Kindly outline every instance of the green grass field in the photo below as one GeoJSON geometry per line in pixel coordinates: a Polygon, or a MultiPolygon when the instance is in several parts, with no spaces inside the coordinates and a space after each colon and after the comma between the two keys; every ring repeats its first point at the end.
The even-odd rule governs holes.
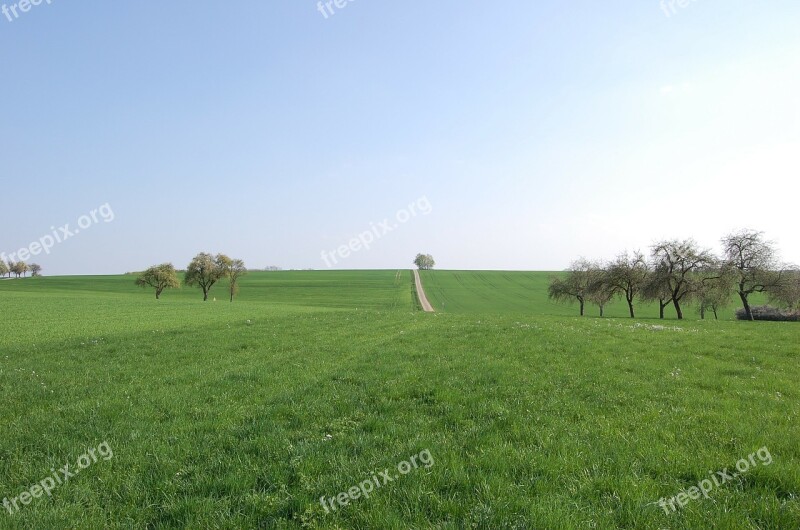
{"type": "MultiPolygon", "coordinates": [[[[523,314],[575,316],[579,314],[577,301],[573,304],[556,303],[548,299],[548,285],[551,277],[561,273],[553,272],[460,271],[447,271],[431,270],[421,272],[427,297],[437,311],[455,313],[523,314]]],[[[624,298],[617,298],[606,306],[605,317],[629,318],[629,310],[624,298]]],[[[657,304],[637,301],[635,306],[638,319],[659,319],[659,309],[657,304]]],[[[721,320],[734,320],[734,310],[739,307],[733,295],[730,304],[718,315],[721,320]]],[[[688,319],[699,318],[699,311],[690,303],[684,305],[684,314],[688,319]]],[[[586,311],[587,316],[599,316],[599,309],[587,302],[586,311]]],[[[764,297],[757,293],[751,296],[751,302],[755,305],[765,302],[764,297]]],[[[675,311],[671,305],[665,309],[667,319],[675,319],[675,311]]],[[[713,318],[713,314],[706,317],[713,318]]]]}
{"type": "MultiPolygon", "coordinates": [[[[553,305],[546,300],[547,273],[424,273],[429,298],[442,312],[426,314],[416,310],[410,271],[253,273],[243,279],[240,299],[230,304],[221,285],[211,292],[219,301],[203,303],[199,290],[167,291],[158,302],[151,292],[135,288],[132,276],[49,278],[0,281],[0,398],[0,497],[13,498],[106,441],[114,458],[100,459],[51,492],[0,516],[0,528],[490,528],[800,528],[800,328],[794,323],[715,321],[656,321],[643,309],[643,319],[575,317],[576,307],[553,305]],[[668,515],[658,504],[765,447],[773,461],[752,460],[749,471],[668,515]],[[416,469],[333,511],[319,503],[427,450],[434,464],[416,469]]],[[[607,313],[623,317],[624,304],[607,313]]]]}

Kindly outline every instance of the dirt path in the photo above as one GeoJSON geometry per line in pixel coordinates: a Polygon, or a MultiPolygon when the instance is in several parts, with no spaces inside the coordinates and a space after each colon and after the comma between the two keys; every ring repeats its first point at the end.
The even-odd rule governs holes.
{"type": "Polygon", "coordinates": [[[426,312],[436,312],[432,306],[429,302],[423,289],[422,283],[419,274],[418,270],[414,269],[413,271],[415,278],[416,287],[417,295],[423,310],[426,312]]]}

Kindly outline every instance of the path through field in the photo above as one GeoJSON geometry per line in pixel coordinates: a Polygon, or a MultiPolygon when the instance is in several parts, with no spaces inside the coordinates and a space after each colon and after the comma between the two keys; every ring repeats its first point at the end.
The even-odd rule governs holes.
{"type": "Polygon", "coordinates": [[[428,300],[424,291],[418,270],[414,269],[414,273],[418,298],[422,307],[425,312],[435,312],[432,306],[428,300]]]}

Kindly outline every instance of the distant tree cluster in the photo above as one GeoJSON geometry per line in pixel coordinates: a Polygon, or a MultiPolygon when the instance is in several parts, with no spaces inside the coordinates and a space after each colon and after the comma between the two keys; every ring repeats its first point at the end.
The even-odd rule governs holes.
{"type": "Polygon", "coordinates": [[[664,319],[666,306],[673,305],[678,319],[684,319],[684,306],[694,303],[703,319],[710,312],[718,319],[718,312],[729,303],[733,293],[737,294],[742,304],[742,319],[754,320],[749,296],[755,293],[765,293],[771,302],[790,309],[800,309],[800,273],[797,267],[779,263],[774,243],[764,239],[764,233],[751,230],[742,230],[722,238],[723,256],[717,257],[709,250],[700,248],[694,240],[673,240],[657,242],[652,246],[649,258],[640,252],[622,254],[609,263],[580,259],[572,263],[565,276],[552,278],[548,292],[551,299],[558,301],[575,301],[579,303],[581,316],[585,315],[585,303],[596,304],[602,317],[605,306],[617,296],[624,297],[628,305],[630,317],[635,318],[635,304],[637,300],[659,303],[659,317],[664,319]]]}
{"type": "Polygon", "coordinates": [[[16,278],[27,277],[27,273],[30,272],[32,277],[37,277],[41,276],[42,268],[40,265],[34,263],[28,264],[22,261],[15,262],[11,260],[6,261],[0,260],[0,277],[9,277],[13,274],[16,278]]]}
{"type": "Polygon", "coordinates": [[[423,254],[419,253],[416,257],[413,263],[417,266],[419,270],[430,270],[434,268],[435,264],[433,257],[429,254],[423,254]]]}
{"type": "MultiPolygon", "coordinates": [[[[231,303],[239,290],[239,279],[247,273],[244,262],[239,259],[233,259],[223,254],[214,255],[203,252],[193,258],[184,273],[184,284],[190,287],[197,287],[201,289],[203,294],[203,300],[207,301],[212,287],[220,281],[226,279],[228,283],[228,292],[231,303]]],[[[151,267],[139,275],[135,282],[137,286],[145,288],[149,287],[155,290],[156,298],[159,299],[164,290],[182,287],[178,277],[178,273],[171,262],[151,267]]]]}

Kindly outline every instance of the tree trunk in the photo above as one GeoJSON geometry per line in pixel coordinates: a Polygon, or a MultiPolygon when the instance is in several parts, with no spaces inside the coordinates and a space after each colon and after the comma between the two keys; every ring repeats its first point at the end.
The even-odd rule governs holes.
{"type": "Polygon", "coordinates": [[[663,302],[663,299],[659,299],[660,313],[660,319],[662,319],[662,321],[665,317],[664,310],[668,302],[666,303],[663,302]]]}
{"type": "Polygon", "coordinates": [[[715,320],[719,320],[718,319],[717,309],[716,308],[712,308],[715,320]]]}
{"type": "Polygon", "coordinates": [[[700,307],[700,314],[701,320],[704,320],[705,318],[705,308],[702,304],[700,307]]]}
{"type": "Polygon", "coordinates": [[[745,311],[746,319],[752,321],[754,320],[751,309],[749,303],[747,294],[740,291],[739,294],[745,311]]]}
{"type": "Polygon", "coordinates": [[[208,299],[208,291],[204,289],[203,291],[204,295],[204,301],[207,301],[208,299]]]}
{"type": "Polygon", "coordinates": [[[580,300],[580,316],[584,316],[584,305],[585,305],[583,300],[580,300]]]}
{"type": "Polygon", "coordinates": [[[160,290],[156,290],[156,299],[159,300],[160,298],[161,292],[160,290]]]}
{"type": "Polygon", "coordinates": [[[630,318],[635,318],[634,306],[633,303],[632,299],[627,299],[628,303],[630,315],[630,318]]]}
{"type": "Polygon", "coordinates": [[[680,305],[679,301],[677,299],[673,299],[673,304],[675,308],[677,315],[678,320],[682,320],[683,318],[683,314],[680,305]]]}
{"type": "Polygon", "coordinates": [[[600,315],[601,318],[604,317],[604,305],[600,304],[602,305],[599,305],[600,315]]]}

